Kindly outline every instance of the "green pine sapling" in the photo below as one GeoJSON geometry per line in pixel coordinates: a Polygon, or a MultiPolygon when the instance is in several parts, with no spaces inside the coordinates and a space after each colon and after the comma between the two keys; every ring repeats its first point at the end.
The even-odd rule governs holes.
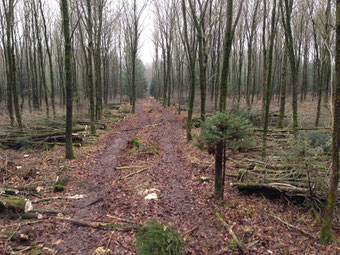
{"type": "Polygon", "coordinates": [[[229,112],[220,112],[210,118],[202,125],[200,134],[197,139],[198,145],[201,149],[207,149],[209,153],[215,155],[215,189],[214,194],[215,198],[223,200],[223,196],[226,162],[226,151],[227,147],[234,151],[239,150],[242,146],[254,144],[254,139],[249,136],[252,130],[251,129],[252,125],[246,118],[229,112]]]}

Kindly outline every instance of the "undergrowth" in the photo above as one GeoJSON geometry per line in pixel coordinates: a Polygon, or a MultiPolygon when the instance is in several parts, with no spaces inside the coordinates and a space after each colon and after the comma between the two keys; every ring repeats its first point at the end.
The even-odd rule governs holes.
{"type": "Polygon", "coordinates": [[[136,248],[140,255],[182,255],[183,244],[182,240],[179,234],[174,227],[166,224],[161,224],[154,221],[148,221],[136,234],[136,248]]]}

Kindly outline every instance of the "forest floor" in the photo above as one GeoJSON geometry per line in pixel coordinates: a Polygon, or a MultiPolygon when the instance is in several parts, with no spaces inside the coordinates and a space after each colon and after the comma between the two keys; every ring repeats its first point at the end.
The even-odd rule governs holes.
{"type": "MultiPolygon", "coordinates": [[[[41,220],[18,220],[0,219],[1,231],[13,231],[17,233],[27,233],[29,240],[24,243],[0,239],[0,254],[11,254],[15,251],[28,254],[33,251],[38,252],[33,254],[104,254],[103,249],[108,254],[136,254],[134,232],[110,231],[75,225],[62,219],[68,218],[91,222],[113,222],[118,219],[143,223],[151,219],[171,224],[180,232],[185,242],[185,254],[240,254],[238,248],[233,246],[231,237],[215,216],[217,210],[220,211],[227,223],[232,226],[235,233],[244,242],[248,254],[340,254],[340,225],[334,228],[336,243],[325,247],[317,241],[321,222],[313,218],[307,209],[294,205],[282,200],[270,200],[258,195],[245,195],[232,188],[233,179],[226,178],[225,202],[217,202],[213,197],[214,163],[213,156],[186,142],[184,118],[173,113],[171,109],[165,109],[152,98],[138,102],[136,114],[127,116],[123,121],[109,125],[107,131],[101,131],[99,139],[75,150],[77,158],[71,161],[64,160],[64,148],[57,148],[47,151],[18,152],[10,151],[1,151],[1,155],[6,155],[13,169],[17,166],[24,166],[25,176],[16,174],[7,181],[7,185],[34,183],[44,187],[43,198],[61,197],[33,204],[41,211],[54,210],[59,212],[59,217],[45,215],[41,220]],[[57,175],[68,175],[67,189],[60,194],[53,193],[53,183],[57,175]],[[273,215],[313,235],[315,239],[303,234],[294,228],[290,228],[278,220],[273,215]],[[133,141],[138,141],[139,147],[133,149],[133,141]],[[139,166],[136,168],[120,169],[120,167],[139,166]],[[82,195],[75,200],[69,196],[82,195]],[[150,195],[157,199],[144,199],[150,195]],[[204,177],[208,182],[199,181],[204,177]]],[[[228,171],[234,172],[234,162],[246,158],[253,159],[255,151],[243,153],[229,153],[228,171]]]]}

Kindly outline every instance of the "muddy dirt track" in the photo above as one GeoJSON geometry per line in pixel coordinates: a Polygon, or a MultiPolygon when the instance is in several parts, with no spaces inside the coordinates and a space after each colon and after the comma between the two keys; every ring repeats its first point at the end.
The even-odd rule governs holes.
{"type": "MultiPolygon", "coordinates": [[[[214,214],[209,204],[209,200],[203,201],[199,184],[193,185],[192,174],[189,166],[185,164],[181,157],[183,153],[179,140],[179,131],[183,126],[178,117],[169,111],[163,108],[152,98],[137,105],[136,114],[120,124],[107,141],[107,148],[98,155],[97,163],[84,171],[89,171],[87,189],[82,192],[87,198],[66,204],[62,214],[75,219],[90,221],[108,221],[107,215],[112,215],[141,222],[154,219],[173,224],[182,233],[190,232],[185,237],[187,244],[186,253],[191,254],[202,254],[207,252],[211,254],[222,249],[224,236],[217,230],[214,214]],[[144,144],[152,143],[157,149],[156,153],[147,153],[141,156],[136,152],[134,156],[130,152],[129,142],[136,137],[140,138],[144,144]],[[116,166],[145,165],[149,170],[128,179],[120,178],[137,170],[115,170],[116,166]],[[158,196],[158,200],[145,200],[144,198],[150,190],[158,196]]],[[[107,247],[115,254],[134,254],[134,242],[133,233],[102,231],[84,227],[78,227],[66,222],[54,222],[56,231],[49,242],[54,243],[58,254],[92,254],[97,247],[107,247]]]]}

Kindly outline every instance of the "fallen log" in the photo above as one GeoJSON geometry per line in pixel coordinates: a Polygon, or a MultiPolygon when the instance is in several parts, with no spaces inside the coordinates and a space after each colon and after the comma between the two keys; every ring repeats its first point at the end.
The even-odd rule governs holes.
{"type": "Polygon", "coordinates": [[[0,218],[3,219],[11,219],[9,220],[22,219],[28,220],[31,219],[42,219],[42,215],[36,212],[30,212],[28,213],[4,213],[0,214],[0,218]]]}
{"type": "Polygon", "coordinates": [[[309,194],[309,189],[303,188],[299,188],[289,184],[279,183],[261,184],[263,183],[236,183],[232,185],[235,187],[240,191],[242,192],[253,193],[258,193],[272,197],[281,197],[282,195],[286,195],[292,197],[307,197],[309,194]]]}
{"type": "Polygon", "coordinates": [[[84,198],[86,196],[82,195],[75,195],[73,196],[67,196],[51,197],[43,198],[35,200],[32,201],[33,204],[45,202],[56,200],[68,199],[71,200],[79,200],[84,198]]]}
{"type": "Polygon", "coordinates": [[[0,196],[0,211],[3,211],[4,209],[12,211],[21,212],[27,212],[32,210],[33,208],[31,201],[27,199],[19,197],[13,196],[4,197],[6,196],[0,196]]]}
{"type": "Polygon", "coordinates": [[[4,186],[0,186],[0,195],[2,194],[15,196],[22,195],[30,195],[28,194],[36,195],[40,193],[43,188],[38,186],[31,185],[27,185],[27,186],[18,187],[4,186]]]}
{"type": "Polygon", "coordinates": [[[246,249],[242,243],[238,238],[237,236],[232,229],[232,227],[230,227],[224,219],[223,217],[219,211],[216,211],[216,216],[221,223],[223,224],[223,226],[227,228],[230,234],[240,250],[243,255],[246,251],[246,249]]]}
{"type": "Polygon", "coordinates": [[[73,224],[78,226],[87,227],[104,230],[112,230],[125,232],[134,231],[132,230],[136,231],[139,230],[140,227],[135,225],[121,224],[104,222],[94,222],[86,221],[75,219],[61,217],[57,217],[56,220],[65,221],[73,224]]]}

